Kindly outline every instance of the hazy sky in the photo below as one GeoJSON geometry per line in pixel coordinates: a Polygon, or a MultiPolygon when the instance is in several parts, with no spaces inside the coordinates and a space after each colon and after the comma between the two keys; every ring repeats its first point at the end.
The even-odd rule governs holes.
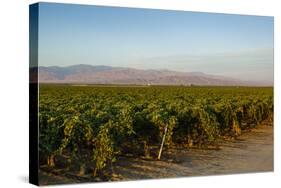
{"type": "Polygon", "coordinates": [[[194,71],[234,77],[246,80],[273,82],[273,17],[201,13],[181,11],[172,11],[94,6],[41,3],[39,7],[39,66],[65,66],[78,64],[104,65],[148,69],[166,69],[180,71],[194,71]]]}

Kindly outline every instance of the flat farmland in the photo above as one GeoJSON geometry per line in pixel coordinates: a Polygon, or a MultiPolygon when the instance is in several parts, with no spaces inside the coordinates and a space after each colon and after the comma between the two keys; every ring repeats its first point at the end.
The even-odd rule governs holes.
{"type": "Polygon", "coordinates": [[[125,86],[111,87],[91,85],[76,86],[59,84],[40,84],[39,95],[39,137],[40,175],[42,184],[66,183],[96,181],[108,181],[187,176],[205,175],[262,171],[269,171],[273,169],[273,87],[195,87],[173,86],[147,86],[137,87],[125,86]]]}

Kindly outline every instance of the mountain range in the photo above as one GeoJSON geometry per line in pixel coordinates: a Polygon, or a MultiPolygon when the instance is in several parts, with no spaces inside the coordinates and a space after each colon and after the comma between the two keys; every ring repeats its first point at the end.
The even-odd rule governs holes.
{"type": "Polygon", "coordinates": [[[245,81],[227,77],[207,74],[200,72],[184,72],[165,70],[145,70],[139,69],[118,67],[104,66],[102,65],[96,66],[81,64],[78,65],[68,66],[69,67],[51,66],[47,67],[43,66],[30,68],[30,75],[31,81],[36,81],[36,75],[38,72],[39,82],[42,83],[59,83],[82,84],[112,84],[155,85],[186,85],[188,86],[193,85],[216,86],[254,86],[265,85],[257,82],[245,81]]]}

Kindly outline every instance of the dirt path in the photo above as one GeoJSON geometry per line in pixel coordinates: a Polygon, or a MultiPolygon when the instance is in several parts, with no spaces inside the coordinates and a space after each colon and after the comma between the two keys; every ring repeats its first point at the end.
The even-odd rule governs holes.
{"type": "Polygon", "coordinates": [[[235,141],[225,141],[220,144],[220,150],[201,150],[197,149],[181,150],[176,150],[166,151],[166,158],[170,161],[159,161],[128,158],[122,158],[115,164],[114,169],[115,174],[112,180],[131,180],[142,179],[159,178],[191,176],[227,174],[240,173],[258,172],[273,171],[273,126],[261,126],[246,132],[235,141]]]}
{"type": "Polygon", "coordinates": [[[230,141],[224,141],[220,143],[220,150],[192,149],[182,149],[164,150],[161,161],[136,158],[120,157],[113,166],[113,175],[108,179],[107,177],[105,180],[94,178],[89,174],[87,177],[80,177],[76,175],[62,173],[58,170],[51,173],[46,171],[39,170],[40,185],[55,184],[64,184],[97,181],[114,181],[164,178],[181,177],[208,175],[230,174],[239,173],[260,172],[273,171],[273,127],[264,125],[246,132],[236,140],[230,141]]]}

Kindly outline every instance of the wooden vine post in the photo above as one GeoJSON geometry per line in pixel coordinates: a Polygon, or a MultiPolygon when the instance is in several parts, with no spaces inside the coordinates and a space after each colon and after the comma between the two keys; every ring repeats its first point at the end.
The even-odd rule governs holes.
{"type": "Polygon", "coordinates": [[[164,133],[161,144],[158,156],[158,160],[160,160],[163,148],[164,144],[167,131],[168,127],[168,124],[166,124],[165,128],[164,133]]]}

